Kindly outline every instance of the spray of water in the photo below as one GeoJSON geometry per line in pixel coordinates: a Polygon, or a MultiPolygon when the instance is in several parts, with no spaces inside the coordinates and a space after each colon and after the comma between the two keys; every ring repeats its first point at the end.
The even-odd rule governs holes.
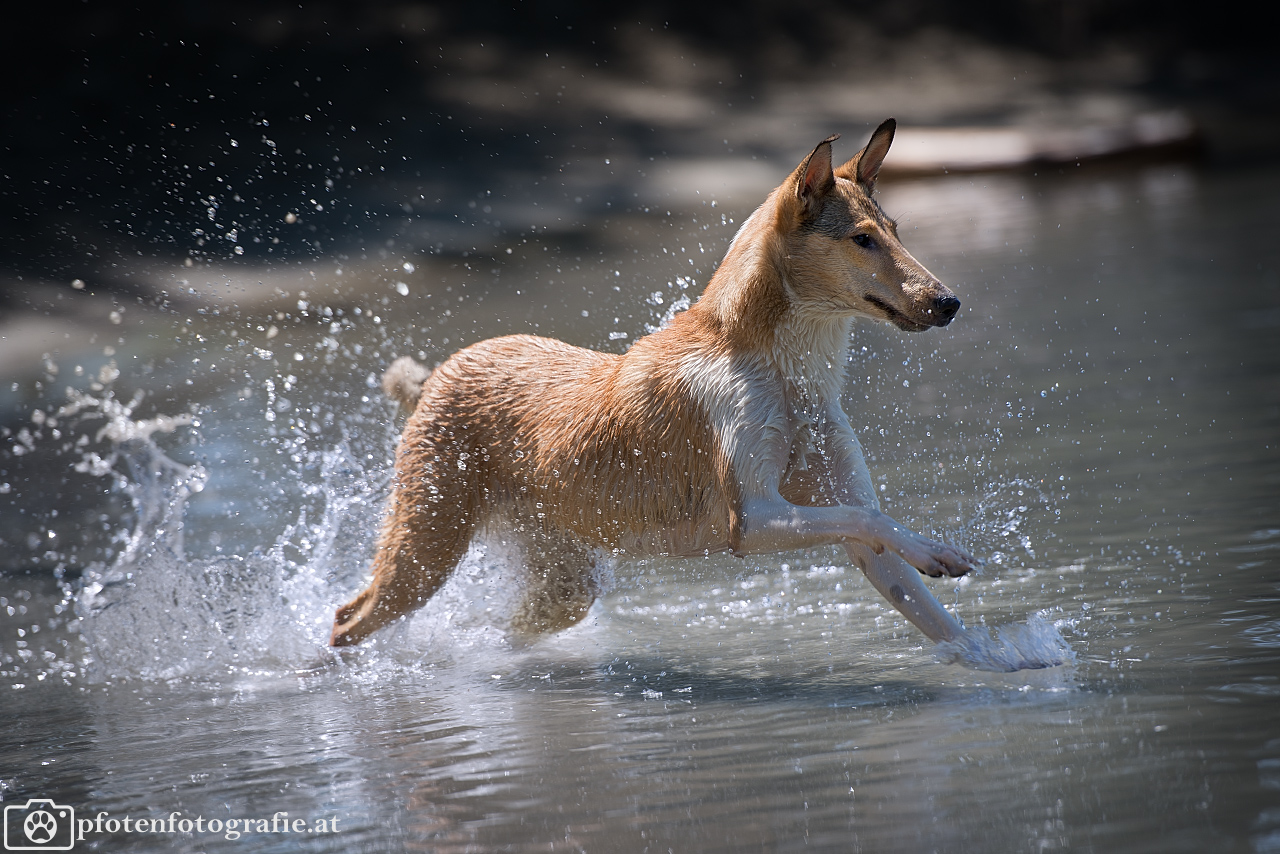
{"type": "Polygon", "coordinates": [[[1054,500],[1044,489],[1027,479],[1015,478],[989,486],[973,500],[962,524],[947,533],[947,538],[963,545],[972,552],[983,556],[986,563],[995,567],[1010,568],[1037,558],[1030,530],[1036,518],[1052,516],[1054,500]]]}
{"type": "Polygon", "coordinates": [[[944,663],[957,663],[974,669],[995,672],[1005,672],[1061,666],[1075,663],[1076,656],[1061,632],[1059,625],[1050,621],[1044,613],[1032,614],[1025,623],[999,627],[994,632],[984,627],[968,628],[959,640],[940,643],[935,649],[935,656],[944,663]]]}
{"type": "Polygon", "coordinates": [[[369,503],[381,504],[363,485],[368,478],[348,476],[356,466],[344,447],[329,449],[319,459],[323,482],[313,488],[325,492],[324,517],[309,525],[304,514],[267,549],[248,554],[192,559],[183,546],[184,517],[189,499],[205,487],[209,476],[204,466],[174,461],[155,440],[182,427],[198,428],[200,419],[190,414],[139,419],[134,414],[143,395],[122,403],[108,388],[96,396],[72,390],[58,417],[68,429],[92,438],[82,444],[74,468],[81,473],[109,479],[131,509],[133,518],[119,529],[120,548],[113,560],[87,565],[78,582],[67,581],[75,628],[84,642],[83,674],[93,683],[132,678],[159,679],[294,668],[323,649],[331,605],[328,584],[358,571],[339,539],[345,521],[369,503]]]}
{"type": "Polygon", "coordinates": [[[380,523],[387,485],[386,472],[342,443],[314,452],[295,446],[299,469],[318,469],[319,479],[300,484],[304,507],[266,547],[241,556],[192,557],[184,548],[183,527],[189,500],[206,487],[210,474],[202,465],[177,462],[156,441],[182,428],[198,429],[201,421],[193,414],[137,419],[141,393],[128,402],[118,401],[109,387],[95,395],[72,390],[57,416],[66,433],[88,437],[75,447],[75,471],[108,480],[132,511],[116,533],[121,546],[113,559],[86,565],[79,578],[64,581],[72,628],[81,638],[83,651],[75,666],[92,685],[130,679],[164,680],[305,671],[357,661],[377,672],[437,664],[479,647],[489,653],[510,648],[506,624],[514,608],[520,554],[496,535],[476,541],[446,586],[418,615],[343,658],[335,658],[326,646],[334,607],[364,583],[372,535],[380,523]]]}
{"type": "MultiPolygon", "coordinates": [[[[964,524],[948,537],[975,553],[984,555],[989,565],[999,569],[1009,569],[1037,558],[1028,530],[1034,514],[1049,514],[1053,508],[1052,498],[1036,484],[1024,479],[1014,479],[988,488],[976,500],[964,524]]],[[[1030,615],[1025,623],[997,627],[994,631],[984,626],[968,627],[960,639],[939,644],[934,653],[941,662],[958,664],[979,670],[1001,672],[1046,668],[1073,664],[1077,657],[1060,630],[1069,624],[1064,621],[1050,621],[1046,612],[1030,615]]]]}

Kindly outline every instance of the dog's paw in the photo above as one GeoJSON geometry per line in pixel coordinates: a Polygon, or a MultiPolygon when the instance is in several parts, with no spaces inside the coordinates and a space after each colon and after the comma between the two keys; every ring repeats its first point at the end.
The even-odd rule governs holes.
{"type": "Polygon", "coordinates": [[[959,578],[979,568],[980,563],[964,551],[945,544],[934,543],[942,549],[935,558],[935,565],[938,571],[930,573],[931,577],[944,577],[959,578]]]}
{"type": "Polygon", "coordinates": [[[899,528],[899,541],[895,546],[891,546],[900,556],[924,575],[935,578],[944,577],[959,578],[980,567],[980,563],[964,550],[946,543],[935,541],[914,532],[899,528]]]}

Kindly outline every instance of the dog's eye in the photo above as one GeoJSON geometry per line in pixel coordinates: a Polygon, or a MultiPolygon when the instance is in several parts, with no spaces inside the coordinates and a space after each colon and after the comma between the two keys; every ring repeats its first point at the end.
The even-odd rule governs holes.
{"type": "Polygon", "coordinates": [[[860,247],[868,249],[875,248],[876,244],[874,239],[868,234],[861,233],[853,236],[852,239],[860,247]]]}

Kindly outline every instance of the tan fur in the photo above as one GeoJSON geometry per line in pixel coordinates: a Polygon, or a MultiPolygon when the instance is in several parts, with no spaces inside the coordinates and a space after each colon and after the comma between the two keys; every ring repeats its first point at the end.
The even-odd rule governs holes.
{"type": "Polygon", "coordinates": [[[402,358],[389,369],[383,385],[398,400],[416,403],[399,446],[389,511],[374,559],[372,584],[337,612],[331,643],[350,645],[421,605],[442,585],[478,531],[496,527],[523,542],[528,584],[515,631],[530,637],[580,621],[597,594],[592,554],[693,556],[728,550],[739,554],[843,543],[875,585],[932,638],[948,639],[960,630],[898,555],[927,575],[961,575],[973,566],[968,554],[913,533],[880,513],[860,449],[839,403],[852,319],[861,314],[915,331],[948,324],[959,302],[902,248],[893,225],[871,198],[875,178],[894,131],[891,119],[851,161],[832,171],[830,138],[819,145],[743,226],[701,299],[660,331],[640,339],[622,356],[602,353],[539,337],[518,335],[481,341],[453,355],[433,372],[402,358]],[[874,242],[870,249],[855,242],[858,234],[874,242]]]}

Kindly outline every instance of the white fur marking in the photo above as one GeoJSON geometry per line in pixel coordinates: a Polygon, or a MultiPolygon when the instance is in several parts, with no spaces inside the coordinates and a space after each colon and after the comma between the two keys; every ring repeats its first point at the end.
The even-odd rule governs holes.
{"type": "Polygon", "coordinates": [[[708,416],[720,447],[729,460],[735,475],[746,493],[775,492],[786,464],[790,433],[781,378],[760,361],[743,356],[716,356],[692,355],[679,362],[678,373],[708,416]]]}

